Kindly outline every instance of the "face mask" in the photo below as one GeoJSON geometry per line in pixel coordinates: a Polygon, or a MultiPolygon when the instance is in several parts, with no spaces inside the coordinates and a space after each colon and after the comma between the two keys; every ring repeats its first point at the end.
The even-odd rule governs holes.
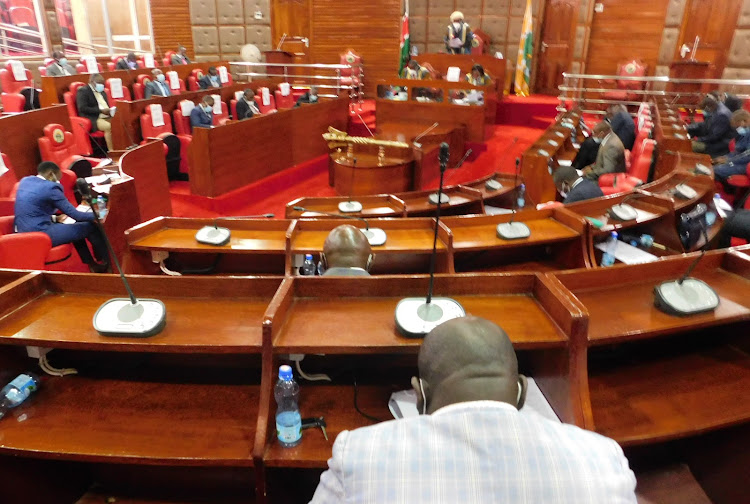
{"type": "Polygon", "coordinates": [[[96,84],[95,85],[95,90],[100,93],[102,93],[103,92],[105,88],[104,84],[98,83],[96,84]]]}
{"type": "Polygon", "coordinates": [[[158,76],[157,74],[157,80],[160,82],[165,82],[166,79],[164,75],[163,74],[159,74],[158,76]]]}
{"type": "Polygon", "coordinates": [[[594,142],[597,144],[601,144],[601,143],[603,139],[599,137],[593,137],[594,142]]]}
{"type": "Polygon", "coordinates": [[[560,188],[559,192],[562,198],[567,198],[569,190],[569,186],[567,189],[564,185],[560,188]]]}
{"type": "Polygon", "coordinates": [[[704,110],[703,113],[704,118],[707,119],[710,117],[711,117],[712,113],[706,110],[704,110]]]}
{"type": "Polygon", "coordinates": [[[58,60],[58,62],[60,66],[64,66],[67,65],[68,62],[66,58],[63,57],[58,60]]]}
{"type": "Polygon", "coordinates": [[[454,22],[453,24],[454,30],[459,31],[461,28],[461,23],[457,22],[454,22]]]}
{"type": "Polygon", "coordinates": [[[739,135],[743,136],[747,134],[748,132],[748,128],[746,127],[738,127],[736,130],[739,135]]]}
{"type": "Polygon", "coordinates": [[[213,108],[212,106],[206,105],[203,108],[204,112],[208,113],[207,114],[212,112],[213,108]]]}

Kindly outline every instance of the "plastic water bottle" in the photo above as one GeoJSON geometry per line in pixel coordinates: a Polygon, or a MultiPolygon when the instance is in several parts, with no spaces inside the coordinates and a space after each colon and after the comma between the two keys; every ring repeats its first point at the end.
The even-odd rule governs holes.
{"type": "Polygon", "coordinates": [[[316,271],[316,267],[313,258],[312,254],[306,254],[301,270],[301,274],[305,276],[314,276],[316,271]]]}
{"type": "Polygon", "coordinates": [[[519,187],[518,191],[517,200],[517,208],[522,209],[520,208],[524,208],[525,204],[525,184],[522,183],[519,187]]]}
{"type": "Polygon", "coordinates": [[[601,266],[606,267],[612,266],[615,262],[615,256],[618,240],[618,232],[612,231],[610,236],[607,241],[605,250],[602,257],[601,266]]]}
{"type": "Polygon", "coordinates": [[[0,418],[4,417],[7,411],[18,406],[26,400],[38,387],[38,379],[31,373],[19,374],[15,379],[5,386],[0,393],[0,418]]]}
{"type": "Polygon", "coordinates": [[[108,210],[106,201],[104,197],[100,195],[96,200],[97,208],[100,219],[102,219],[106,217],[108,210]]]}
{"type": "Polygon", "coordinates": [[[299,394],[299,386],[294,379],[291,367],[287,365],[282,365],[279,369],[279,379],[275,385],[274,396],[277,403],[276,422],[277,438],[282,447],[292,447],[297,445],[301,440],[301,417],[298,404],[299,394]]]}

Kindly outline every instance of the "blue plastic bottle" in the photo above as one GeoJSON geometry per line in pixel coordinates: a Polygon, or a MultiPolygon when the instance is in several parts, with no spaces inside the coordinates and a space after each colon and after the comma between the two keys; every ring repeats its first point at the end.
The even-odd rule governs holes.
{"type": "Polygon", "coordinates": [[[8,410],[16,407],[23,403],[38,387],[38,379],[31,374],[20,374],[0,391],[0,418],[4,417],[8,410]]]}
{"type": "Polygon", "coordinates": [[[316,267],[314,262],[312,254],[306,254],[301,270],[301,274],[305,276],[314,276],[316,272],[316,267]]]}
{"type": "Polygon", "coordinates": [[[616,231],[612,231],[610,236],[607,242],[605,250],[602,257],[601,266],[606,267],[612,266],[615,262],[615,255],[617,246],[618,238],[618,234],[616,231]]]}
{"type": "Polygon", "coordinates": [[[522,183],[519,187],[517,198],[517,208],[520,209],[524,208],[525,204],[525,184],[522,183]]]}
{"type": "Polygon", "coordinates": [[[302,433],[301,428],[301,417],[298,404],[299,394],[299,386],[294,379],[291,367],[287,365],[282,365],[279,369],[279,378],[275,386],[274,394],[277,405],[276,421],[277,437],[280,444],[284,447],[292,447],[297,445],[301,440],[302,433]]]}

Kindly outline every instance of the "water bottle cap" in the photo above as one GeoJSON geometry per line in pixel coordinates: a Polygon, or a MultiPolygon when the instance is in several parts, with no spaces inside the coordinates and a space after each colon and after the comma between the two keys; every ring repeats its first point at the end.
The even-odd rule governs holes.
{"type": "Polygon", "coordinates": [[[619,235],[618,236],[618,232],[614,231],[611,232],[611,237],[615,239],[617,239],[619,235]]]}
{"type": "Polygon", "coordinates": [[[286,381],[291,381],[293,378],[292,368],[288,365],[283,365],[279,367],[279,379],[286,381]]]}
{"type": "Polygon", "coordinates": [[[521,189],[525,189],[525,183],[522,183],[520,186],[521,189]]]}
{"type": "Polygon", "coordinates": [[[313,257],[312,254],[306,254],[305,257],[306,260],[312,260],[313,257]]]}

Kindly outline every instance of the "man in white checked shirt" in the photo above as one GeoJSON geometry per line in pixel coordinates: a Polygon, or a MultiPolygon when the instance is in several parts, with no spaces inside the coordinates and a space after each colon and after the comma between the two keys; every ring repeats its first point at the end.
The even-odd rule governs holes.
{"type": "Polygon", "coordinates": [[[401,419],[341,433],[334,444],[332,457],[312,500],[312,504],[346,503],[359,504],[477,503],[486,504],[578,504],[635,503],[635,478],[619,445],[613,440],[573,426],[557,423],[530,412],[519,413],[525,397],[525,378],[518,375],[517,362],[512,345],[504,331],[492,322],[473,316],[445,322],[426,337],[419,354],[420,379],[412,378],[412,384],[419,398],[418,407],[424,414],[416,418],[401,419]]]}

